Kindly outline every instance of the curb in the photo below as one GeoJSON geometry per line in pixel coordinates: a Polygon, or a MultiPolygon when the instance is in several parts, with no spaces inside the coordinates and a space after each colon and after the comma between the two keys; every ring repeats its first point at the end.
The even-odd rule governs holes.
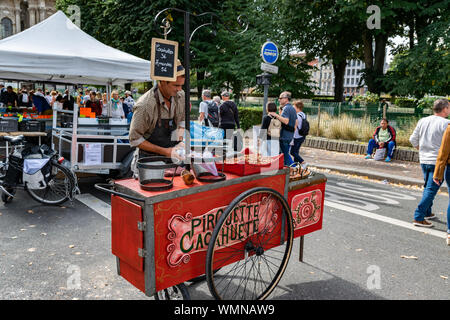
{"type": "MultiPolygon", "coordinates": [[[[423,179],[406,178],[403,176],[388,174],[378,174],[365,170],[344,168],[342,167],[330,165],[321,165],[315,164],[310,166],[313,168],[316,168],[324,170],[328,169],[329,170],[338,172],[344,174],[351,174],[356,175],[360,177],[367,177],[370,179],[380,180],[383,181],[385,180],[390,183],[394,183],[406,185],[411,185],[421,187],[423,187],[424,183],[423,179]]],[[[439,190],[447,192],[448,190],[446,184],[442,184],[439,190]]]]}
{"type": "MultiPolygon", "coordinates": [[[[306,147],[318,149],[324,149],[328,151],[333,151],[347,153],[354,153],[364,155],[366,154],[367,144],[364,144],[347,141],[333,140],[327,139],[325,138],[307,137],[305,141],[303,146],[306,147]]],[[[397,160],[415,162],[419,163],[419,154],[417,150],[402,149],[404,147],[396,147],[393,155],[393,159],[397,160]]]]}

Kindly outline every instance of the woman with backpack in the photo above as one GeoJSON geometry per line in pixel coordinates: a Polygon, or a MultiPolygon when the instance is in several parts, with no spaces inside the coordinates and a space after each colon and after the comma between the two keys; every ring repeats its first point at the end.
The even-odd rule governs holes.
{"type": "Polygon", "coordinates": [[[309,130],[310,129],[305,127],[309,126],[306,119],[306,115],[303,111],[303,105],[302,101],[298,100],[293,103],[297,113],[297,119],[296,121],[293,142],[290,149],[290,153],[293,157],[294,161],[300,164],[303,170],[306,170],[307,165],[303,158],[299,154],[299,150],[302,144],[305,140],[309,130]]]}
{"type": "Polygon", "coordinates": [[[269,113],[277,111],[277,107],[275,103],[272,102],[267,104],[267,115],[263,119],[261,127],[261,132],[259,138],[262,142],[261,153],[265,156],[279,156],[279,140],[281,128],[281,121],[271,116],[269,113]],[[266,137],[263,135],[267,134],[266,137]]]}

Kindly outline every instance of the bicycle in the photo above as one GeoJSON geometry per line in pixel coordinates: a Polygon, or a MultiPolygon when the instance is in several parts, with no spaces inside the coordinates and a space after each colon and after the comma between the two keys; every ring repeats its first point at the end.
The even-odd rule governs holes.
{"type": "Polygon", "coordinates": [[[23,135],[19,136],[6,136],[0,139],[11,144],[11,151],[4,161],[0,162],[0,188],[2,201],[6,204],[12,201],[18,188],[24,189],[35,200],[41,203],[49,205],[60,205],[68,200],[72,201],[76,193],[79,193],[76,176],[72,170],[64,166],[65,159],[59,156],[58,153],[46,145],[38,145],[31,143],[24,144],[26,138],[23,135]]]}

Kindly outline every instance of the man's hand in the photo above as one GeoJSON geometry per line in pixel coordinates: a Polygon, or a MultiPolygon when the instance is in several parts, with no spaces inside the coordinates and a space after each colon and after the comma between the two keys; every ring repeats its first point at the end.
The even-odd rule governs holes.
{"type": "Polygon", "coordinates": [[[184,159],[184,157],[180,155],[179,150],[183,150],[179,147],[178,147],[179,145],[175,146],[177,147],[168,148],[164,149],[166,150],[166,152],[165,156],[170,158],[179,160],[183,161],[184,159]]]}
{"type": "Polygon", "coordinates": [[[268,114],[273,117],[276,118],[277,118],[278,114],[275,112],[269,112],[268,114]]]}
{"type": "Polygon", "coordinates": [[[439,187],[442,183],[442,181],[435,178],[433,178],[433,180],[439,187]]]}

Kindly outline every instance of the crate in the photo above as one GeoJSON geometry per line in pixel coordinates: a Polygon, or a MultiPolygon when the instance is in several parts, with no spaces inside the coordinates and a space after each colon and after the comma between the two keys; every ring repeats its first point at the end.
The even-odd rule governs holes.
{"type": "MultiPolygon", "coordinates": [[[[256,174],[260,174],[265,172],[282,169],[284,166],[284,155],[280,153],[280,155],[273,157],[269,163],[265,164],[251,164],[246,162],[232,163],[223,163],[223,172],[230,173],[240,176],[244,176],[256,174]]],[[[218,170],[222,170],[222,163],[215,163],[218,170]]]]}
{"type": "Polygon", "coordinates": [[[1,118],[0,121],[0,132],[17,132],[18,130],[18,119],[16,118],[1,118]]]}
{"type": "Polygon", "coordinates": [[[19,125],[19,130],[23,132],[45,132],[45,129],[46,125],[45,121],[31,120],[23,120],[19,125]]]}

